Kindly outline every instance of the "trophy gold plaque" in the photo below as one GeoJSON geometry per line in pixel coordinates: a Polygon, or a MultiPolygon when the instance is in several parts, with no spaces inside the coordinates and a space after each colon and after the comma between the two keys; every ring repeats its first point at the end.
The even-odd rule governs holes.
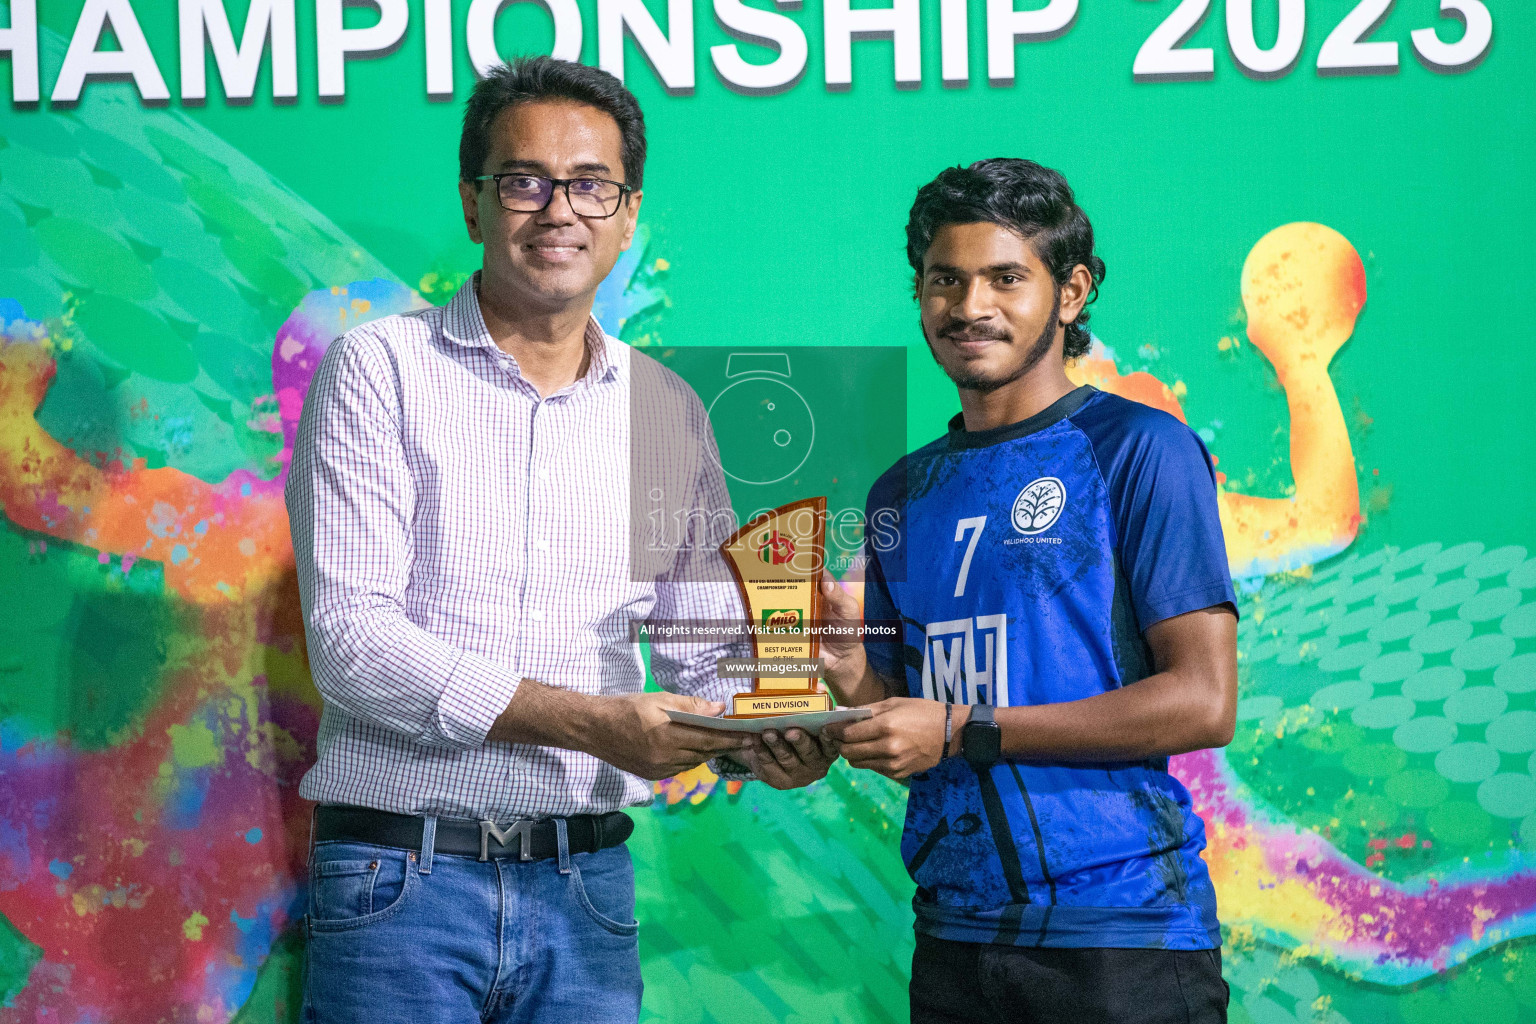
{"type": "MultiPolygon", "coordinates": [[[[820,579],[825,560],[825,496],[790,503],[757,517],[736,531],[720,548],[735,577],[751,624],[755,661],[815,661],[819,652],[819,639],[806,627],[820,621],[820,579]]],[[[750,718],[832,711],[831,696],[817,685],[818,673],[809,669],[802,675],[753,675],[753,690],[735,695],[728,718],[750,718]]]]}

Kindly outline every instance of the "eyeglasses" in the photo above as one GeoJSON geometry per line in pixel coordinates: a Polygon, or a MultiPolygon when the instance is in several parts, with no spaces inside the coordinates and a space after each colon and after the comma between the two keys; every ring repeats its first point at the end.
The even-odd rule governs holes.
{"type": "Polygon", "coordinates": [[[500,206],[509,211],[529,213],[543,211],[551,202],[557,188],[563,188],[566,198],[574,213],[582,217],[603,218],[612,217],[634,189],[626,184],[609,180],[587,177],[568,179],[553,178],[521,172],[509,172],[475,177],[473,181],[495,181],[500,206]]]}

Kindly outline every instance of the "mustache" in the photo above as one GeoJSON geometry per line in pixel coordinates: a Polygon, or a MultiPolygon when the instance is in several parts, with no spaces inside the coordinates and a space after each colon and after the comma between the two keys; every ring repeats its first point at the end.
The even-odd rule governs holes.
{"type": "Polygon", "coordinates": [[[956,323],[952,322],[938,331],[939,337],[952,341],[1011,340],[1012,334],[1004,327],[982,323],[970,324],[956,323]]]}

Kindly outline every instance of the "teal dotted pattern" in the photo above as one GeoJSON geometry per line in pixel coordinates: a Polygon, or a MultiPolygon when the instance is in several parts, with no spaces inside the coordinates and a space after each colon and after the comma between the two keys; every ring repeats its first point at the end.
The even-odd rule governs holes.
{"type": "MultiPolygon", "coordinates": [[[[1392,853],[1377,870],[1412,875],[1443,861],[1518,847],[1536,853],[1536,562],[1521,545],[1492,548],[1472,541],[1449,546],[1437,543],[1351,554],[1320,566],[1310,579],[1272,579],[1242,598],[1239,737],[1228,750],[1229,761],[1255,792],[1363,861],[1387,837],[1392,853]]],[[[1257,1003],[1248,1012],[1256,1020],[1270,1012],[1257,1003]]]]}
{"type": "MultiPolygon", "coordinates": [[[[57,378],[37,417],[47,431],[88,460],[144,458],[151,469],[167,464],[213,481],[243,467],[270,475],[280,440],[258,423],[272,388],[270,364],[275,333],[308,291],[392,275],[315,210],[223,140],[173,110],[146,109],[117,90],[97,88],[71,110],[19,110],[0,102],[0,300],[29,320],[47,322],[73,343],[58,359],[57,378]]],[[[47,46],[63,45],[45,32],[47,46]]]]}
{"type": "Polygon", "coordinates": [[[1536,958],[1527,946],[1511,945],[1504,953],[1449,969],[1429,983],[1399,987],[1361,985],[1344,971],[1236,933],[1227,934],[1222,952],[1223,974],[1231,989],[1229,1024],[1528,1024],[1536,1019],[1536,958]]]}

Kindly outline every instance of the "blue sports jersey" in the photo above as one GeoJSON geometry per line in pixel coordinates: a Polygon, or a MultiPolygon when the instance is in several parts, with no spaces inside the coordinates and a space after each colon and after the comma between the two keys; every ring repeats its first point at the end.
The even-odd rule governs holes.
{"type": "MultiPolygon", "coordinates": [[[[902,622],[901,642],[866,644],[871,665],[888,679],[905,680],[909,696],[1003,707],[1074,701],[1135,682],[1153,673],[1142,631],[1162,619],[1235,601],[1220,528],[1212,464],[1200,439],[1176,417],[1084,386],[1022,423],[969,433],[956,415],[947,435],[911,454],[882,476],[871,491],[865,618],[902,622]]],[[[901,853],[917,886],[917,930],[945,939],[1038,946],[1203,949],[1220,946],[1214,892],[1203,860],[1204,828],[1184,787],[1167,770],[1167,760],[1105,763],[1003,761],[981,772],[955,756],[912,778],[901,853]]]]}

